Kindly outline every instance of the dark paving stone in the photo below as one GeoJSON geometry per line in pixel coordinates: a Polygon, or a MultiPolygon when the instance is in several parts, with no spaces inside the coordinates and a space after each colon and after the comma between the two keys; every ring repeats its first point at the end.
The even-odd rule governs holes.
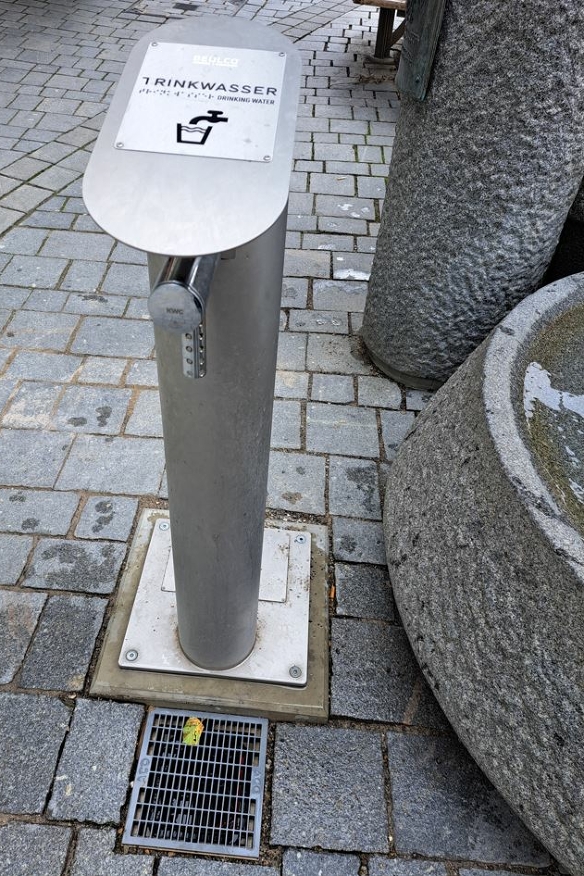
{"type": "Polygon", "coordinates": [[[63,868],[72,832],[70,828],[13,822],[0,826],[0,872],[6,876],[59,876],[63,868]]]}
{"type": "Polygon", "coordinates": [[[293,849],[287,849],[284,853],[283,857],[282,876],[358,876],[360,867],[360,858],[356,855],[345,855],[330,853],[324,853],[293,849]]]}
{"type": "Polygon", "coordinates": [[[125,545],[109,542],[91,542],[43,538],[39,542],[33,554],[24,582],[27,587],[38,587],[51,589],[81,591],[89,593],[110,593],[115,586],[118,574],[125,555],[125,545]]]}
{"type": "Polygon", "coordinates": [[[278,876],[279,871],[275,868],[256,865],[200,859],[174,858],[162,858],[158,872],[158,876],[278,876]]]}
{"type": "Polygon", "coordinates": [[[491,863],[538,866],[548,866],[550,858],[490,784],[462,746],[454,739],[424,737],[389,732],[387,736],[389,769],[391,778],[395,832],[395,845],[398,853],[418,853],[429,857],[454,858],[491,863]]]}
{"type": "Polygon", "coordinates": [[[388,829],[384,790],[383,763],[379,736],[375,733],[339,728],[280,725],[277,729],[273,786],[271,843],[346,851],[379,852],[388,851],[388,829]]]}
{"type": "Polygon", "coordinates": [[[332,657],[331,710],[333,714],[365,720],[372,720],[445,729],[449,726],[419,669],[403,628],[372,621],[336,618],[332,620],[332,634],[331,647],[332,657]]]}
{"type": "Polygon", "coordinates": [[[71,728],[59,764],[53,792],[47,809],[52,818],[94,822],[100,824],[119,821],[121,807],[127,796],[130,771],[134,755],[143,711],[143,707],[130,704],[79,699],[76,705],[71,728]]]}
{"type": "Polygon", "coordinates": [[[78,691],[82,689],[97,636],[102,623],[106,602],[96,597],[56,595],[49,598],[23,667],[20,682],[20,687],[53,690],[78,691]]]}
{"type": "Polygon", "coordinates": [[[0,590],[0,684],[9,684],[19,668],[35,628],[46,598],[44,594],[0,590]]]}
{"type": "Polygon", "coordinates": [[[43,696],[0,694],[0,811],[7,813],[40,813],[43,809],[53,776],[60,747],[69,723],[70,713],[67,707],[58,700],[43,696]]]}
{"type": "Polygon", "coordinates": [[[144,855],[135,855],[115,854],[113,850],[116,837],[115,830],[98,830],[85,828],[81,830],[79,834],[71,876],[148,876],[152,875],[155,859],[144,855]]]}
{"type": "Polygon", "coordinates": [[[338,563],[335,566],[335,573],[337,608],[337,614],[341,616],[369,618],[394,622],[399,622],[399,618],[395,604],[386,568],[358,564],[354,565],[338,563]]]}
{"type": "MultiPolygon", "coordinates": [[[[375,856],[369,859],[369,876],[446,876],[447,872],[444,864],[434,862],[384,858],[385,857],[375,856]]],[[[479,871],[485,876],[485,871],[479,871]]],[[[493,876],[490,872],[489,876],[493,876]]]]}

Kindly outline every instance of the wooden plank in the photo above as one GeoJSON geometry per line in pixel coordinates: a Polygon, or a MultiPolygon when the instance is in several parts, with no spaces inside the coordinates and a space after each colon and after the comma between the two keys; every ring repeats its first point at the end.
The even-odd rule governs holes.
{"type": "Polygon", "coordinates": [[[370,5],[376,7],[406,12],[406,0],[353,0],[353,2],[359,5],[370,5]]]}

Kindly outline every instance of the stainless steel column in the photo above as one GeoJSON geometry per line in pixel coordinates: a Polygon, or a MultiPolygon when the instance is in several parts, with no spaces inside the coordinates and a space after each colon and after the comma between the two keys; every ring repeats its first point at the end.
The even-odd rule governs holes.
{"type": "MultiPolygon", "coordinates": [[[[213,281],[206,312],[207,373],[203,379],[190,379],[182,376],[181,335],[155,327],[155,333],[166,458],[180,644],[190,660],[204,668],[225,669],[240,663],[252,650],[255,639],[279,319],[286,220],[285,210],[274,225],[258,238],[220,259],[213,281]]],[[[149,255],[151,283],[159,273],[163,257],[149,255]]]]}

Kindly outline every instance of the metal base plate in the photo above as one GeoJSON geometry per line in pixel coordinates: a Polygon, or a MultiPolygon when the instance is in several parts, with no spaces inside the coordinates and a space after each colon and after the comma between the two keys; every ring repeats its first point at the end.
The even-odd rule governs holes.
{"type": "Polygon", "coordinates": [[[169,520],[158,520],[154,528],[118,662],[120,668],[260,681],[304,687],[307,681],[311,543],[309,533],[266,527],[264,535],[256,643],[249,657],[238,666],[225,670],[209,670],[196,666],[184,655],[179,642],[169,520]]]}

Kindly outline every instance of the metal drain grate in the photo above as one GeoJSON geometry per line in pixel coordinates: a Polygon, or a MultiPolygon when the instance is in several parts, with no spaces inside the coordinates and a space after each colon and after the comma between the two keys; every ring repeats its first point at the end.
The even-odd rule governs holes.
{"type": "Polygon", "coordinates": [[[128,845],[239,857],[259,857],[259,852],[268,724],[267,719],[159,709],[149,715],[139,759],[122,843],[128,845]],[[200,718],[204,728],[197,745],[183,743],[183,729],[189,718],[200,718]]]}

